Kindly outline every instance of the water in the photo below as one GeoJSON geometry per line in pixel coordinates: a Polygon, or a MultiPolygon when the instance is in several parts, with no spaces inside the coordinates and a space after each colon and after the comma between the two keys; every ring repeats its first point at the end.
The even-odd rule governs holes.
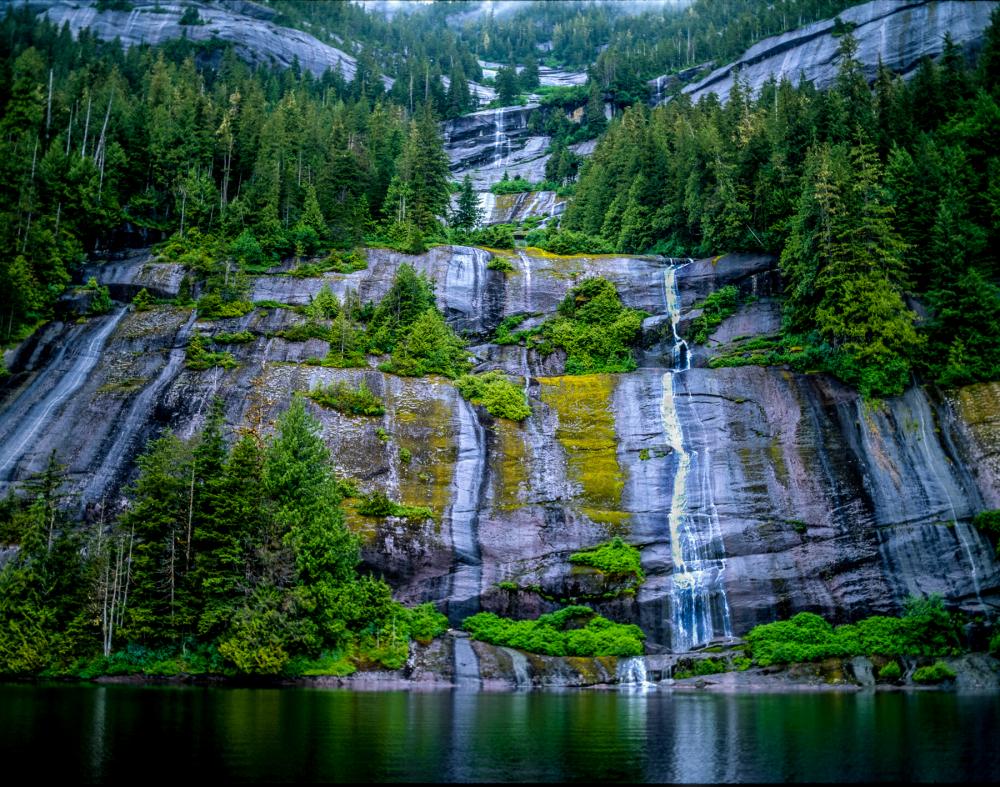
{"type": "Polygon", "coordinates": [[[478,611],[481,588],[482,565],[478,539],[478,521],[486,457],[486,443],[485,432],[471,404],[459,397],[458,401],[459,429],[458,455],[453,483],[453,503],[450,510],[451,533],[455,560],[448,610],[449,616],[455,623],[478,611]]]}
{"type": "Polygon", "coordinates": [[[243,689],[0,685],[0,749],[9,779],[18,766],[31,769],[32,780],[101,781],[190,781],[192,773],[206,781],[649,781],[976,781],[1000,779],[1000,696],[939,693],[901,694],[706,695],[653,692],[482,693],[478,692],[370,693],[315,689],[243,689]]]}
{"type": "Polygon", "coordinates": [[[62,362],[67,352],[68,341],[60,349],[54,360],[41,371],[32,385],[23,391],[20,397],[6,407],[0,419],[0,434],[3,438],[0,454],[0,477],[13,476],[18,462],[32,447],[34,439],[40,430],[57,416],[62,406],[83,384],[99,360],[106,341],[126,313],[126,309],[120,306],[113,315],[91,319],[86,327],[93,331],[93,335],[82,339],[78,336],[79,351],[75,345],[71,352],[77,352],[64,368],[62,362]],[[53,373],[58,381],[44,395],[38,396],[39,388],[53,373]]]}
{"type": "Polygon", "coordinates": [[[676,461],[668,520],[672,557],[671,619],[671,648],[678,653],[712,641],[717,636],[732,638],[732,631],[723,578],[725,566],[720,529],[711,486],[708,441],[701,440],[702,456],[688,449],[678,412],[675,394],[675,377],[691,369],[689,348],[677,331],[680,309],[675,267],[671,266],[665,273],[664,292],[667,312],[670,317],[673,340],[674,368],[662,376],[661,423],[665,441],[676,461]],[[696,516],[688,510],[688,484],[693,469],[697,470],[695,489],[706,513],[696,516]]]}

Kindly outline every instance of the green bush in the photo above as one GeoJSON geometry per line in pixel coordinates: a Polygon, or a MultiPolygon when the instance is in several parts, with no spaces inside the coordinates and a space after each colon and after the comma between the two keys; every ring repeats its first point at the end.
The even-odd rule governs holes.
{"type": "Polygon", "coordinates": [[[511,249],[515,248],[514,227],[510,224],[496,224],[487,226],[467,234],[468,242],[472,245],[501,249],[511,249]]]}
{"type": "Polygon", "coordinates": [[[244,344],[254,341],[255,335],[247,329],[239,332],[218,332],[212,335],[212,341],[219,344],[244,344]]]}
{"type": "Polygon", "coordinates": [[[111,311],[113,305],[108,288],[98,284],[96,278],[90,276],[84,289],[93,294],[86,314],[92,316],[97,316],[105,314],[111,311]]]}
{"type": "Polygon", "coordinates": [[[746,639],[755,660],[763,667],[773,663],[807,662],[830,657],[875,656],[887,657],[952,655],[959,652],[958,622],[945,610],[940,596],[932,595],[925,598],[911,598],[906,603],[904,617],[873,616],[852,624],[834,627],[814,613],[799,613],[790,620],[758,625],[747,634],[746,639]]]}
{"type": "Polygon", "coordinates": [[[513,331],[530,316],[526,314],[515,314],[504,318],[496,329],[495,335],[493,340],[495,344],[502,345],[509,345],[518,344],[523,341],[528,337],[528,332],[521,331],[515,332],[513,331]]]}
{"type": "Polygon", "coordinates": [[[485,612],[471,616],[463,622],[463,627],[474,639],[530,652],[553,656],[642,656],[645,635],[637,626],[630,624],[617,624],[595,614],[593,610],[584,606],[570,606],[556,612],[543,615],[535,620],[513,620],[485,612]]]}
{"type": "Polygon", "coordinates": [[[202,371],[219,366],[224,369],[231,369],[240,365],[229,352],[210,351],[207,346],[205,337],[201,334],[195,334],[190,341],[186,350],[186,367],[196,371],[202,371]]]}
{"type": "Polygon", "coordinates": [[[566,255],[589,254],[609,254],[614,252],[614,246],[602,238],[571,230],[547,228],[532,231],[524,238],[527,244],[555,254],[566,255]]]}
{"type": "Polygon", "coordinates": [[[384,405],[368,387],[365,381],[361,381],[357,388],[353,388],[346,381],[338,381],[328,385],[322,385],[312,389],[306,394],[309,398],[321,405],[349,415],[380,416],[385,413],[384,405]]]}
{"type": "Polygon", "coordinates": [[[590,566],[606,574],[622,576],[631,575],[635,577],[638,583],[642,583],[645,577],[641,567],[641,557],[638,549],[624,541],[618,536],[609,541],[571,554],[568,559],[571,564],[590,566]]]}
{"type": "Polygon", "coordinates": [[[481,405],[493,416],[518,421],[522,421],[531,415],[531,408],[526,402],[523,390],[509,381],[502,372],[494,371],[478,375],[463,375],[457,379],[455,385],[462,396],[474,404],[481,405]]]}
{"type": "Polygon", "coordinates": [[[914,672],[913,677],[914,682],[924,684],[936,684],[956,678],[956,673],[942,662],[938,661],[932,665],[919,668],[914,672]]]}
{"type": "Polygon", "coordinates": [[[131,304],[135,307],[136,311],[145,311],[151,308],[155,304],[154,300],[146,288],[142,288],[134,297],[131,304]]]}
{"type": "Polygon", "coordinates": [[[515,267],[509,258],[501,256],[493,256],[487,264],[486,269],[500,271],[506,273],[510,273],[515,271],[515,267]]]}
{"type": "Polygon", "coordinates": [[[897,661],[890,661],[879,670],[878,675],[880,679],[888,681],[896,681],[901,677],[902,671],[897,661]]]}
{"type": "Polygon", "coordinates": [[[974,517],[973,521],[973,525],[984,534],[997,550],[998,557],[1000,557],[1000,509],[981,512],[974,517]]]}
{"type": "Polygon", "coordinates": [[[208,319],[234,318],[244,316],[255,308],[254,303],[244,300],[224,301],[218,293],[207,293],[198,300],[197,307],[199,318],[208,319]]]}
{"type": "Polygon", "coordinates": [[[462,342],[445,322],[440,312],[432,307],[427,309],[411,324],[393,350],[390,361],[379,367],[384,371],[403,376],[417,377],[429,374],[440,374],[453,379],[469,368],[468,355],[462,342]]]}
{"type": "Polygon", "coordinates": [[[360,515],[374,518],[395,517],[411,520],[421,521],[434,518],[434,514],[429,508],[421,506],[406,506],[391,500],[384,492],[377,490],[361,498],[357,510],[360,515]]]}
{"type": "Polygon", "coordinates": [[[1000,631],[997,631],[991,638],[989,642],[988,649],[989,653],[995,657],[1000,658],[1000,631]]]}
{"type": "Polygon", "coordinates": [[[427,644],[435,638],[445,633],[448,629],[448,619],[435,608],[433,604],[428,602],[407,610],[408,614],[408,624],[410,636],[415,640],[423,644],[427,644]]]}
{"type": "Polygon", "coordinates": [[[704,344],[708,339],[710,335],[720,324],[737,310],[740,302],[738,288],[732,285],[728,285],[712,293],[703,301],[693,307],[702,310],[702,314],[693,320],[690,327],[689,334],[695,343],[704,344]]]}
{"type": "Polygon", "coordinates": [[[276,333],[277,337],[290,341],[297,342],[304,342],[313,339],[319,339],[325,341],[333,341],[333,335],[330,327],[320,322],[312,320],[309,320],[303,323],[299,323],[276,333]]]}
{"type": "Polygon", "coordinates": [[[560,347],[566,351],[566,373],[571,375],[601,372],[628,372],[637,368],[632,349],[640,337],[644,312],[624,307],[613,284],[604,278],[588,278],[573,288],[559,306],[558,315],[528,335],[530,345],[545,353],[560,347]]]}

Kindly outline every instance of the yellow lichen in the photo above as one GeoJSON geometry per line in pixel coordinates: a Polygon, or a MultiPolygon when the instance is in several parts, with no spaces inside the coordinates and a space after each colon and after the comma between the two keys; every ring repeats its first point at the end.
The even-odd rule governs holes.
{"type": "Polygon", "coordinates": [[[448,401],[428,394],[426,381],[406,380],[401,394],[386,406],[393,415],[392,424],[396,431],[392,439],[397,450],[404,448],[410,451],[412,458],[409,463],[401,463],[399,477],[400,502],[405,505],[428,506],[439,520],[450,501],[452,479],[457,458],[457,447],[452,428],[452,409],[448,401]]]}
{"type": "Polygon", "coordinates": [[[542,401],[557,413],[559,421],[555,436],[566,453],[567,478],[580,486],[580,508],[593,520],[613,525],[622,523],[621,496],[624,485],[624,476],[617,457],[617,445],[611,401],[617,378],[612,374],[540,378],[542,401]]]}
{"type": "Polygon", "coordinates": [[[497,507],[506,510],[513,510],[521,506],[521,491],[528,485],[527,461],[529,461],[522,427],[515,423],[504,419],[496,419],[494,429],[496,440],[496,449],[493,453],[494,472],[493,476],[496,480],[494,495],[497,507]]]}

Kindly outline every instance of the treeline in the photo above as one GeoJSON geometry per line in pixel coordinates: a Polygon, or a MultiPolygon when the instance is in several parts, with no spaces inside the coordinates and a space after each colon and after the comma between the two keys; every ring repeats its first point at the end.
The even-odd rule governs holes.
{"type": "Polygon", "coordinates": [[[318,424],[298,397],[281,417],[272,436],[247,429],[230,439],[225,433],[221,402],[216,400],[203,431],[189,441],[168,432],[150,443],[139,461],[139,477],[129,492],[129,507],[116,522],[97,521],[90,532],[76,527],[54,457],[45,473],[28,483],[25,496],[7,498],[0,510],[3,540],[20,542],[19,550],[0,572],[0,674],[92,675],[109,673],[270,675],[345,674],[360,666],[376,664],[397,668],[405,661],[411,637],[427,640],[445,631],[447,621],[429,605],[408,610],[395,602],[385,581],[357,573],[359,541],[344,523],[340,500],[349,489],[336,478],[318,424]]]}
{"type": "Polygon", "coordinates": [[[872,395],[900,393],[915,369],[946,385],[1000,377],[1000,293],[997,289],[1000,200],[1000,104],[1000,26],[994,17],[976,70],[969,70],[960,51],[948,41],[939,62],[924,61],[908,83],[882,70],[872,90],[865,81],[851,35],[843,36],[838,80],[829,92],[818,92],[809,84],[767,83],[756,97],[738,83],[724,104],[711,95],[693,105],[683,97],[653,111],[637,105],[610,127],[591,159],[584,164],[562,227],[623,252],[653,251],[680,257],[742,250],[779,253],[786,290],[784,344],[769,356],[804,369],[826,368],[872,395]],[[931,309],[920,321],[907,300],[912,294],[931,309]]]}
{"type": "Polygon", "coordinates": [[[350,84],[333,71],[316,80],[308,72],[252,70],[226,49],[219,61],[199,59],[199,48],[184,40],[154,49],[101,42],[84,32],[75,42],[66,26],[60,30],[19,8],[9,8],[0,25],[0,188],[0,236],[5,252],[0,258],[0,341],[15,338],[47,315],[85,254],[115,242],[142,243],[196,230],[227,242],[242,237],[245,254],[275,258],[314,251],[321,245],[348,248],[370,235],[419,244],[419,233],[434,232],[449,203],[449,172],[433,107],[423,102],[412,113],[383,95],[381,80],[366,79],[362,71],[350,84]]]}

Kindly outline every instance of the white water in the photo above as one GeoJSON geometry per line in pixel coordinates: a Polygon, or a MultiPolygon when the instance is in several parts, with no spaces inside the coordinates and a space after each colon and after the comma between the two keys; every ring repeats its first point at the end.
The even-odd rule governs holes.
{"type": "Polygon", "coordinates": [[[155,380],[144,388],[132,404],[124,420],[118,426],[118,434],[110,449],[105,455],[100,467],[96,470],[88,483],[83,497],[85,502],[95,500],[103,494],[120,466],[126,450],[131,444],[142,427],[151,420],[151,410],[161,392],[176,376],[187,354],[187,340],[198,314],[197,310],[191,309],[191,315],[177,333],[169,357],[155,380]]]}
{"type": "Polygon", "coordinates": [[[495,110],[494,117],[495,132],[494,137],[494,167],[500,169],[508,165],[511,149],[511,143],[505,132],[505,108],[502,107],[495,110]]]}
{"type": "MultiPolygon", "coordinates": [[[[72,364],[53,387],[24,414],[12,433],[6,438],[0,451],[0,477],[11,472],[16,464],[23,456],[42,427],[48,423],[57,410],[83,383],[100,358],[105,343],[126,312],[126,308],[121,308],[107,318],[98,318],[104,321],[82,352],[73,359],[72,364]]],[[[58,373],[53,364],[40,374],[58,373]]],[[[30,395],[35,388],[31,385],[21,396],[30,395]]],[[[11,405],[11,410],[20,404],[20,398],[11,405]]],[[[61,351],[57,359],[64,357],[61,351]]]]}
{"type": "Polygon", "coordinates": [[[458,397],[459,430],[457,459],[453,484],[453,502],[450,512],[451,536],[456,565],[452,574],[449,613],[452,619],[468,616],[478,611],[482,569],[478,537],[478,518],[483,476],[485,472],[485,432],[472,407],[464,398],[458,397]]]}
{"type": "Polygon", "coordinates": [[[454,642],[454,678],[456,686],[460,689],[467,689],[478,690],[481,685],[481,680],[478,659],[468,637],[455,637],[454,642]]]}
{"type": "Polygon", "coordinates": [[[651,685],[648,679],[645,660],[643,657],[624,657],[617,660],[616,675],[619,687],[635,689],[645,689],[651,685]]]}
{"type": "Polygon", "coordinates": [[[511,658],[516,687],[518,690],[531,689],[533,684],[531,679],[529,666],[527,658],[523,652],[510,648],[502,648],[511,658]]]}
{"type": "Polygon", "coordinates": [[[675,377],[691,369],[689,348],[677,331],[680,309],[676,280],[676,266],[667,268],[664,280],[664,296],[672,328],[674,368],[662,376],[661,422],[665,441],[677,459],[668,518],[671,549],[673,585],[671,589],[671,638],[673,651],[684,651],[709,642],[718,635],[732,637],[731,626],[723,579],[725,563],[722,557],[721,535],[711,487],[710,460],[707,451],[700,458],[697,451],[689,451],[686,445],[675,398],[675,377]],[[693,467],[700,499],[708,510],[708,515],[696,518],[688,512],[688,490],[693,467]],[[720,632],[715,629],[716,616],[722,626],[720,632]]]}

